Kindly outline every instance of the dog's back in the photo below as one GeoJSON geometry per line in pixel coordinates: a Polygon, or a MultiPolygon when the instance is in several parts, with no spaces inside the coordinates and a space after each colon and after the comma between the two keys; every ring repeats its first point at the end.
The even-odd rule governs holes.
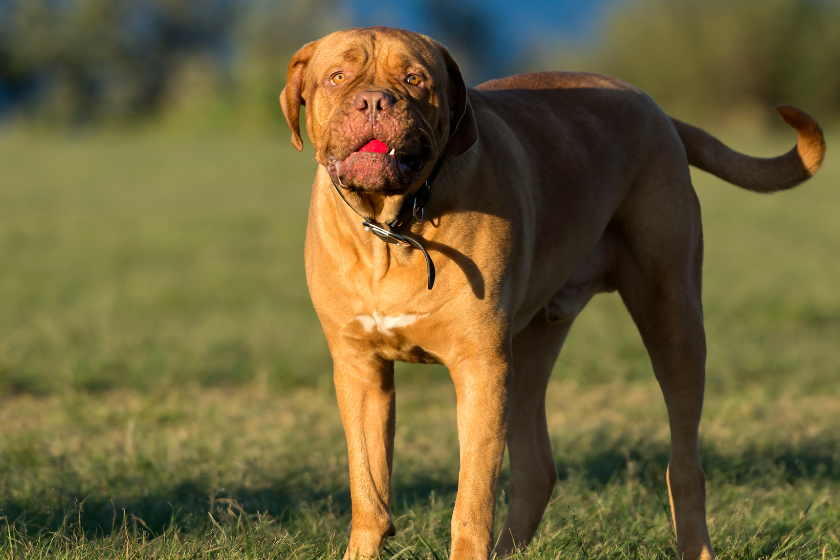
{"type": "MultiPolygon", "coordinates": [[[[513,76],[489,81],[477,86],[471,99],[476,99],[480,107],[483,103],[513,129],[522,126],[531,134],[536,130],[559,130],[568,125],[578,123],[589,129],[589,138],[597,140],[599,127],[620,128],[621,137],[637,141],[642,138],[639,132],[648,132],[653,125],[661,124],[665,115],[647,95],[632,85],[613,77],[583,72],[539,72],[513,76]]],[[[773,158],[756,158],[734,151],[705,131],[676,119],[670,119],[686,151],[688,163],[731,183],[755,192],[765,193],[792,188],[813,176],[820,167],[825,153],[824,135],[816,121],[803,111],[791,106],[778,106],[778,110],[787,123],[797,131],[799,138],[797,146],[784,155],[773,158]]]]}

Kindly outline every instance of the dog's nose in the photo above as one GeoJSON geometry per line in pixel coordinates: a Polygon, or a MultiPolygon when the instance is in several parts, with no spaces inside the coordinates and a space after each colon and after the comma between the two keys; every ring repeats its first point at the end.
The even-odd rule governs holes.
{"type": "Polygon", "coordinates": [[[353,106],[359,111],[367,113],[370,118],[377,113],[389,109],[394,105],[395,101],[394,97],[390,94],[386,92],[377,90],[369,90],[358,93],[354,99],[353,106]]]}

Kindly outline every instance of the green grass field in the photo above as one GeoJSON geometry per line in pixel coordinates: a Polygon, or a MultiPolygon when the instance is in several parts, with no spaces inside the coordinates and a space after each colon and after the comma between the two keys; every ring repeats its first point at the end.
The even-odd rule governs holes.
{"type": "MultiPolygon", "coordinates": [[[[348,536],[350,509],[344,438],[331,385],[331,361],[306,290],[303,271],[303,237],[314,159],[291,150],[286,131],[276,137],[209,135],[203,138],[124,134],[56,137],[17,132],[0,136],[0,558],[182,558],[281,559],[340,558],[348,536]]],[[[709,350],[707,401],[701,435],[712,540],[721,559],[840,559],[840,167],[831,153],[819,177],[796,191],[766,197],[747,193],[697,172],[695,181],[703,205],[706,236],[705,296],[709,350]]],[[[561,356],[549,392],[549,422],[560,479],[536,540],[521,558],[673,558],[675,541],[669,519],[664,473],[668,451],[667,416],[640,339],[617,296],[599,296],[580,317],[561,356]]],[[[383,558],[446,559],[449,518],[456,490],[458,459],[453,390],[443,367],[399,366],[393,510],[398,531],[383,558]]],[[[758,155],[776,155],[793,144],[792,133],[780,138],[730,143],[758,155]]],[[[504,472],[496,521],[500,526],[507,508],[504,472]]]]}

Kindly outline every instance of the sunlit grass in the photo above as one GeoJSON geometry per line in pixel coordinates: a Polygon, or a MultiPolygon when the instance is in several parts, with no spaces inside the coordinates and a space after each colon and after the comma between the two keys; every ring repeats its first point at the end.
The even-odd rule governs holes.
{"type": "MultiPolygon", "coordinates": [[[[0,419],[5,429],[0,444],[5,546],[20,555],[69,546],[76,558],[122,557],[128,549],[140,557],[231,557],[286,558],[334,557],[345,546],[349,524],[349,486],[343,434],[331,391],[323,389],[298,389],[285,394],[271,394],[256,385],[233,390],[177,390],[145,396],[132,392],[40,398],[20,397],[5,402],[0,419]]],[[[840,450],[834,421],[840,413],[837,397],[816,396],[774,401],[761,392],[713,398],[707,408],[702,447],[709,484],[709,516],[713,539],[722,558],[761,558],[793,531],[807,507],[811,508],[794,533],[797,540],[788,558],[818,557],[824,545],[830,554],[838,554],[840,450]]],[[[654,384],[620,382],[592,387],[557,381],[549,390],[550,425],[555,455],[561,477],[537,541],[524,556],[534,558],[582,556],[607,558],[669,556],[674,545],[663,478],[668,448],[666,417],[654,384]]],[[[458,466],[452,390],[442,383],[427,387],[411,382],[399,386],[393,510],[399,532],[390,546],[393,553],[408,545],[421,557],[429,557],[423,541],[439,551],[446,548],[458,466]]],[[[499,524],[506,512],[504,491],[499,504],[499,524]]]]}

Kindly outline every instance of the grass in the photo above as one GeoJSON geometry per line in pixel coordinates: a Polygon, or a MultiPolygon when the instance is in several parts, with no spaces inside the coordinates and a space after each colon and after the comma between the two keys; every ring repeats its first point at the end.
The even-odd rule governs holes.
{"type": "MultiPolygon", "coordinates": [[[[350,517],[345,443],[331,386],[331,363],[304,285],[302,248],[313,160],[287,148],[287,138],[209,136],[204,138],[112,135],[46,137],[17,132],[0,139],[0,558],[290,558],[340,558],[347,540],[350,517]]],[[[711,533],[720,559],[840,558],[840,274],[839,167],[830,158],[821,174],[801,190],[765,197],[743,192],[700,174],[694,175],[704,211],[706,238],[705,296],[709,347],[707,403],[701,433],[711,533]]],[[[561,478],[536,540],[521,558],[674,558],[664,476],[668,450],[667,416],[638,335],[616,296],[598,296],[575,324],[550,386],[548,411],[555,458],[561,478]]],[[[384,558],[446,558],[449,521],[457,483],[458,455],[453,391],[443,368],[398,366],[398,410],[393,509],[398,531],[384,558]]],[[[734,145],[753,153],[773,155],[793,141],[788,137],[734,145]]],[[[497,521],[500,526],[507,508],[503,479],[497,521]]]]}

